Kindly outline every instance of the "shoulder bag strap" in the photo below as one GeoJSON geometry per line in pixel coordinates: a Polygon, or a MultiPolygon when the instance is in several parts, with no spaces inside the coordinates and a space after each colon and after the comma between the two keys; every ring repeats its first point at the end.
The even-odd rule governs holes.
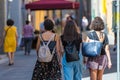
{"type": "Polygon", "coordinates": [[[104,38],[104,33],[102,32],[100,32],[100,35],[98,35],[96,34],[98,38],[99,42],[101,38],[102,39],[103,39],[103,41],[101,42],[103,42],[105,37],[104,38]]]}
{"type": "MultiPolygon", "coordinates": [[[[54,34],[52,35],[51,36],[51,37],[47,43],[47,47],[53,38],[54,38],[55,34],[54,34]]],[[[55,48],[54,46],[52,53],[53,56],[55,52],[55,48]]]]}
{"type": "Polygon", "coordinates": [[[102,35],[104,34],[102,32],[100,32],[100,36],[97,35],[97,33],[94,31],[90,33],[91,37],[93,40],[98,40],[101,41],[99,40],[99,37],[103,37],[103,36],[101,36],[102,35]],[[95,34],[96,34],[96,37],[95,34]],[[97,37],[97,38],[96,38],[97,37]]]}
{"type": "Polygon", "coordinates": [[[12,27],[9,27],[5,32],[5,37],[6,37],[8,30],[12,27]]]}

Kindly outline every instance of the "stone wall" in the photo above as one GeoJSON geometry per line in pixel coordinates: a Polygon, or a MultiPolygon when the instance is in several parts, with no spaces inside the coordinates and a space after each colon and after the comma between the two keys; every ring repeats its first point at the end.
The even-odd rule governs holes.
{"type": "MultiPolygon", "coordinates": [[[[0,39],[3,40],[3,32],[5,24],[5,6],[4,8],[5,4],[4,6],[5,2],[5,0],[0,0],[0,39]]],[[[0,54],[3,54],[3,47],[0,47],[0,54]]]]}

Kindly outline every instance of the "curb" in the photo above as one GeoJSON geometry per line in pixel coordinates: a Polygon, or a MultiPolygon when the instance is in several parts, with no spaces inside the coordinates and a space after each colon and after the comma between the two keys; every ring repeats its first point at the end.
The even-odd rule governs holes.
{"type": "MultiPolygon", "coordinates": [[[[117,80],[117,72],[113,73],[107,74],[103,74],[103,80],[117,80]]],[[[84,78],[81,80],[90,80],[90,77],[86,77],[88,78],[84,78]]]]}

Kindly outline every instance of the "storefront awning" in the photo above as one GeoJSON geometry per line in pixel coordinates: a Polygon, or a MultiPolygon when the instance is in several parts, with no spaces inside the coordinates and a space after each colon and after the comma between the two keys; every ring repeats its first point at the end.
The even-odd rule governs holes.
{"type": "Polygon", "coordinates": [[[37,1],[34,2],[30,3],[29,3],[25,5],[26,9],[35,10],[49,10],[62,9],[78,9],[79,7],[79,2],[75,2],[66,0],[41,0],[37,1]]]}

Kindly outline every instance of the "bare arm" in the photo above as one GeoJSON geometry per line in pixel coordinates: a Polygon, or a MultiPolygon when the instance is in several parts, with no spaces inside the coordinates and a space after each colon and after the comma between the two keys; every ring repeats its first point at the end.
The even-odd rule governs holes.
{"type": "Polygon", "coordinates": [[[60,39],[60,44],[61,56],[62,57],[64,53],[64,49],[61,38],[60,39]]]}
{"type": "Polygon", "coordinates": [[[110,69],[112,65],[110,54],[109,47],[109,45],[106,45],[105,49],[108,61],[108,68],[110,69]]]}
{"type": "Polygon", "coordinates": [[[56,36],[56,50],[58,54],[58,59],[60,63],[61,61],[61,56],[60,43],[60,38],[57,34],[56,36]]]}
{"type": "Polygon", "coordinates": [[[38,55],[38,53],[40,45],[40,37],[38,36],[36,47],[37,57],[38,55]]]}
{"type": "Polygon", "coordinates": [[[18,46],[18,34],[16,30],[16,46],[18,46]]]}

